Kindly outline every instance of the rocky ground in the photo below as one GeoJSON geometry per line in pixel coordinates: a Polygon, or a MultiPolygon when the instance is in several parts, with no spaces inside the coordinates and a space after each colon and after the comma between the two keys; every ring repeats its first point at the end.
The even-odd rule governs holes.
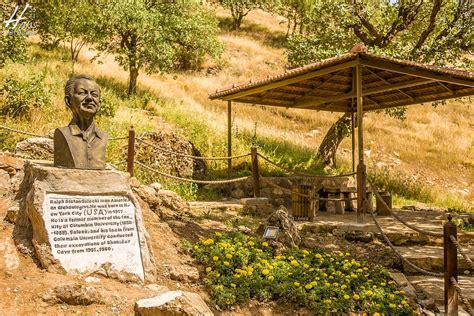
{"type": "MultiPolygon", "coordinates": [[[[152,250],[157,267],[157,276],[155,282],[148,284],[125,283],[98,275],[84,275],[76,276],[46,272],[26,249],[17,249],[12,238],[16,214],[18,210],[18,190],[22,175],[22,160],[0,154],[0,218],[5,219],[0,225],[0,296],[1,315],[25,315],[40,314],[63,315],[75,314],[94,315],[133,315],[135,305],[145,308],[151,302],[139,300],[156,297],[154,303],[167,299],[173,303],[166,304],[169,314],[179,306],[192,314],[211,312],[215,314],[228,315],[279,315],[310,314],[306,310],[271,302],[250,302],[244,306],[238,306],[229,311],[221,311],[210,301],[203,283],[201,269],[183,249],[181,245],[183,239],[193,242],[217,231],[238,230],[254,234],[266,217],[259,216],[258,210],[236,201],[187,203],[172,191],[163,190],[158,183],[143,187],[133,178],[131,184],[140,199],[145,226],[150,236],[152,250]]],[[[380,240],[380,236],[373,224],[358,225],[354,214],[342,215],[319,213],[315,222],[299,222],[287,225],[296,227],[291,233],[299,237],[291,239],[302,246],[309,248],[324,248],[330,251],[342,250],[361,260],[366,260],[373,264],[380,264],[392,270],[397,281],[412,293],[414,302],[421,305],[427,314],[438,311],[442,303],[442,280],[413,274],[380,240]],[[409,280],[402,274],[396,271],[405,271],[409,280]]],[[[442,253],[439,241],[421,235],[408,229],[389,217],[380,217],[380,221],[392,241],[402,253],[424,269],[435,271],[442,269],[442,253]]],[[[427,230],[440,231],[442,223],[445,219],[443,210],[429,210],[413,207],[398,211],[403,217],[427,230]]],[[[469,272],[466,263],[460,257],[460,284],[466,291],[466,296],[474,303],[474,278],[464,272],[469,272]]],[[[473,233],[463,233],[458,237],[472,257],[474,253],[474,242],[473,233]]],[[[282,225],[279,217],[273,219],[272,224],[282,225]]]]}

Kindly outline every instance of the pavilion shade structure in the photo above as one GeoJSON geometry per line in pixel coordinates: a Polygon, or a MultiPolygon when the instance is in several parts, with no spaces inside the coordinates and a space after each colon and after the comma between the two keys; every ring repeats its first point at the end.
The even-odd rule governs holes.
{"type": "Polygon", "coordinates": [[[362,79],[363,112],[422,103],[427,103],[447,99],[474,95],[474,73],[466,71],[438,67],[414,62],[397,60],[392,58],[378,56],[367,52],[356,51],[298,68],[293,69],[281,74],[237,84],[219,89],[209,95],[210,98],[243,103],[291,108],[339,112],[355,112],[356,108],[353,101],[356,95],[353,83],[355,65],[361,65],[362,79]]]}
{"type": "MultiPolygon", "coordinates": [[[[363,112],[405,106],[413,104],[428,103],[448,99],[474,95],[474,73],[450,68],[445,68],[408,61],[404,61],[368,53],[366,48],[361,44],[357,44],[349,53],[291,70],[281,74],[237,84],[219,89],[209,95],[209,98],[228,101],[228,151],[230,157],[231,149],[231,103],[234,102],[290,108],[337,112],[351,112],[353,167],[355,172],[355,113],[357,113],[357,150],[358,154],[357,175],[357,217],[365,220],[365,214],[371,201],[366,192],[366,171],[363,152],[363,112]]],[[[229,160],[229,170],[231,170],[231,161],[229,160]]]]}

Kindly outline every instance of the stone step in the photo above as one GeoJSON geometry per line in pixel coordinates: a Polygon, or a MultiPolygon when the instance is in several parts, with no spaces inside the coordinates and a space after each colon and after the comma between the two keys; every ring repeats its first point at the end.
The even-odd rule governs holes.
{"type": "MultiPolygon", "coordinates": [[[[416,290],[421,290],[427,294],[427,297],[432,298],[435,302],[436,306],[437,305],[443,306],[444,302],[444,278],[418,275],[414,276],[407,276],[408,281],[411,283],[416,290]]],[[[463,295],[467,298],[472,306],[474,306],[474,276],[458,276],[458,283],[462,290],[463,295]]]]}
{"type": "MultiPolygon", "coordinates": [[[[443,272],[444,262],[444,251],[442,246],[433,246],[425,245],[423,246],[396,247],[397,250],[401,255],[412,263],[426,270],[434,272],[443,272]]],[[[459,275],[464,274],[464,271],[471,269],[469,263],[458,253],[458,271],[459,275]]],[[[471,260],[474,258],[474,248],[472,245],[462,246],[471,260]]],[[[404,262],[403,263],[403,269],[405,273],[416,273],[414,269],[404,262]]]]}

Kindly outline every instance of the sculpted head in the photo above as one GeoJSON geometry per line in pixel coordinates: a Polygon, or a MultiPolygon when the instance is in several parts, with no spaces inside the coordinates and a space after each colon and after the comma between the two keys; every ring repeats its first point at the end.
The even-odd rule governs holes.
{"type": "Polygon", "coordinates": [[[68,80],[65,86],[65,103],[72,111],[74,118],[81,119],[92,119],[100,108],[101,104],[101,100],[100,98],[101,94],[99,85],[90,77],[82,75],[72,77],[68,80]]]}

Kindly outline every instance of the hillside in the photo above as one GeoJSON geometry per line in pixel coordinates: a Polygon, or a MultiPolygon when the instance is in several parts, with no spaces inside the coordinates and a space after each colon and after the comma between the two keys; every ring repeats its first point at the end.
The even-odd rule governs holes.
{"type": "MultiPolygon", "coordinates": [[[[112,134],[123,135],[128,125],[135,125],[139,131],[155,129],[159,120],[149,114],[157,114],[166,122],[181,129],[196,145],[206,155],[225,155],[226,123],[226,105],[221,102],[208,100],[207,96],[210,91],[229,84],[284,71],[286,62],[285,51],[280,40],[284,35],[286,25],[279,23],[281,19],[256,10],[245,19],[241,32],[231,32],[222,29],[219,38],[226,45],[222,60],[218,63],[208,63],[199,72],[148,75],[142,72],[138,78],[139,90],[151,96],[152,101],[144,107],[145,111],[129,107],[120,107],[114,120],[103,119],[106,129],[112,130],[112,134]],[[201,133],[212,133],[212,138],[201,133]],[[204,129],[196,130],[197,125],[204,129]]],[[[378,169],[377,173],[400,191],[430,190],[436,203],[441,206],[467,209],[472,208],[474,197],[474,108],[467,99],[462,102],[453,100],[434,108],[430,104],[411,106],[407,112],[407,119],[403,121],[389,117],[382,113],[369,113],[366,118],[366,156],[370,170],[378,169]]],[[[283,153],[285,157],[275,157],[292,161],[291,155],[305,155],[296,159],[298,168],[307,165],[300,160],[310,159],[311,153],[315,151],[331,124],[338,118],[339,114],[298,110],[286,110],[237,104],[233,108],[234,121],[232,127],[236,138],[234,153],[248,151],[249,143],[248,135],[254,134],[268,144],[266,151],[281,156],[276,147],[288,145],[296,151],[283,153]]],[[[100,83],[111,90],[126,85],[127,73],[117,65],[112,56],[102,56],[90,63],[96,52],[84,49],[75,70],[79,73],[87,73],[100,79],[100,83]]],[[[54,89],[57,96],[53,101],[55,110],[48,114],[36,115],[30,123],[6,121],[16,126],[39,130],[46,133],[60,122],[67,123],[68,115],[63,105],[59,86],[54,78],[54,89]],[[50,115],[55,112],[54,123],[50,115]]],[[[68,62],[62,61],[63,56],[48,55],[55,61],[48,61],[40,66],[49,69],[58,69],[62,77],[67,77],[68,62]]],[[[350,139],[345,139],[340,148],[337,158],[343,169],[349,169],[350,153],[350,139]]],[[[224,24],[228,17],[224,11],[218,11],[219,17],[224,24]]],[[[32,71],[25,66],[21,67],[26,72],[32,71]]],[[[396,199],[400,203],[404,203],[405,199],[396,199]]],[[[112,100],[125,104],[114,97],[112,100]]]]}

